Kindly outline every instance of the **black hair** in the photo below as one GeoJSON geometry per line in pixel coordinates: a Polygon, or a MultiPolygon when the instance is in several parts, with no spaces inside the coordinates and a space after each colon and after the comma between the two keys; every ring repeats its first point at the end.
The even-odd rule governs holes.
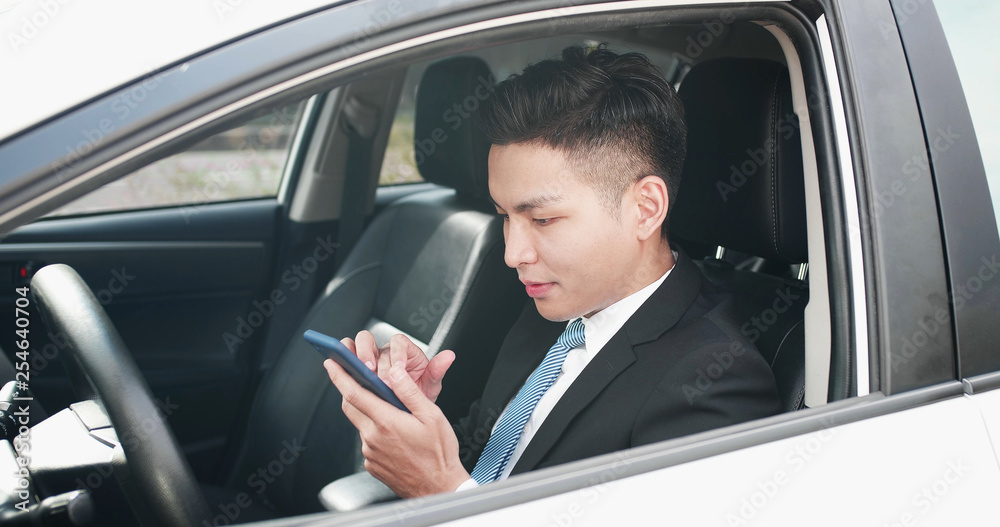
{"type": "MultiPolygon", "coordinates": [[[[673,88],[646,56],[638,53],[615,54],[602,44],[589,52],[579,46],[564,48],[561,60],[546,60],[530,65],[520,74],[513,75],[498,84],[480,112],[480,123],[486,136],[493,145],[532,143],[548,146],[563,152],[577,172],[596,188],[608,210],[617,216],[622,195],[629,185],[650,174],[663,178],[668,190],[668,211],[672,209],[679,185],[686,149],[686,129],[683,104],[673,88]]],[[[665,220],[661,235],[666,238],[667,224],[665,220]]]]}

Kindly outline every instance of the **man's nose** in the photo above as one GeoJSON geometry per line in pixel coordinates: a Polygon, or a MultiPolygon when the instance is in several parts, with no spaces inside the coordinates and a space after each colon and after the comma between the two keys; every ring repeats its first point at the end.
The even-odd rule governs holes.
{"type": "Polygon", "coordinates": [[[534,263],[537,258],[537,254],[534,248],[530,235],[523,226],[515,225],[513,221],[506,226],[505,233],[505,251],[504,256],[506,265],[512,268],[516,268],[523,264],[534,263]]]}

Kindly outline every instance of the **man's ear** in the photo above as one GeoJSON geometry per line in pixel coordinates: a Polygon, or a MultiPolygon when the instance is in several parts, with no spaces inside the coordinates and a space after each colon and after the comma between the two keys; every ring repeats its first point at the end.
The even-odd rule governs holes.
{"type": "Polygon", "coordinates": [[[667,188],[663,179],[653,174],[642,178],[633,185],[632,191],[637,209],[637,232],[639,239],[644,241],[650,238],[660,238],[660,230],[667,215],[669,200],[667,188]]]}

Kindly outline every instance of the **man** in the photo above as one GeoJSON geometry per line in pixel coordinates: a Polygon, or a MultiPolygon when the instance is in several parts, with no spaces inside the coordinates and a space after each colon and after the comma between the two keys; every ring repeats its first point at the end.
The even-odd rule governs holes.
{"type": "Polygon", "coordinates": [[[366,469],[403,497],[459,490],[527,471],[775,414],[781,409],[772,373],[755,348],[740,335],[727,298],[714,292],[688,257],[671,249],[667,239],[667,216],[676,195],[685,149],[683,107],[674,91],[642,54],[617,55],[601,47],[588,53],[576,46],[564,50],[562,60],[543,61],[499,84],[481,111],[482,126],[493,145],[489,157],[489,191],[498,213],[504,217],[505,260],[518,274],[532,300],[506,338],[482,396],[464,420],[452,427],[434,403],[455,354],[447,349],[428,361],[420,350],[401,334],[380,351],[369,332],[343,341],[392,388],[413,414],[401,412],[360,387],[329,359],[323,364],[344,398],[343,411],[360,432],[366,469]]]}

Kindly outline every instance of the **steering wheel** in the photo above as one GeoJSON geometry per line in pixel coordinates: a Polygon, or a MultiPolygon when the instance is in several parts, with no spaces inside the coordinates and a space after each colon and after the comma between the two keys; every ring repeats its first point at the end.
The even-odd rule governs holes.
{"type": "Polygon", "coordinates": [[[134,489],[129,498],[140,502],[131,504],[142,521],[148,519],[151,523],[174,526],[196,525],[210,518],[210,510],[198,484],[173,434],[158,410],[150,389],[113,324],[89,288],[73,268],[63,264],[53,264],[40,269],[31,280],[32,293],[39,309],[53,334],[66,336],[67,343],[67,366],[79,395],[96,395],[103,404],[119,439],[128,464],[127,479],[121,487],[134,489]]]}

